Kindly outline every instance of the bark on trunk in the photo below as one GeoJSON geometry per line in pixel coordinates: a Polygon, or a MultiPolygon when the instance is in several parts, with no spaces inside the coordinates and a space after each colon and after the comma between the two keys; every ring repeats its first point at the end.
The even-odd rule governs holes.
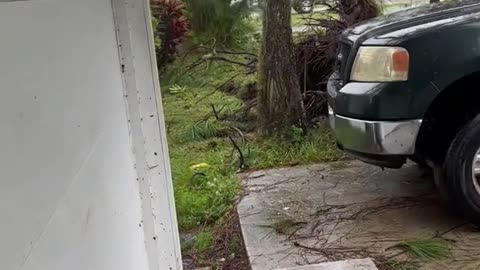
{"type": "Polygon", "coordinates": [[[296,64],[292,34],[291,23],[291,0],[264,0],[263,33],[263,39],[258,69],[259,93],[258,99],[259,127],[264,134],[290,129],[292,126],[305,127],[305,114],[300,86],[297,79],[296,64]]]}
{"type": "Polygon", "coordinates": [[[440,0],[430,0],[430,3],[436,3],[440,2],[440,0]]]}

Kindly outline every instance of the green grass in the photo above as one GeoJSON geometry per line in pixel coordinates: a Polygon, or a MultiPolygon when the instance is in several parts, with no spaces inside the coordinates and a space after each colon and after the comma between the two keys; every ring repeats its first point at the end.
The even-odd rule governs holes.
{"type": "Polygon", "coordinates": [[[309,19],[320,19],[329,17],[327,11],[319,11],[321,12],[316,12],[305,14],[292,14],[292,21],[291,23],[292,27],[306,25],[304,24],[308,23],[309,19]]]}
{"type": "Polygon", "coordinates": [[[213,247],[215,239],[212,233],[207,231],[202,231],[204,232],[200,232],[197,236],[197,239],[194,247],[197,252],[202,253],[203,253],[209,250],[213,247]]]}
{"type": "MultiPolygon", "coordinates": [[[[174,185],[178,220],[181,231],[200,232],[193,247],[198,252],[202,253],[210,248],[209,232],[221,223],[222,218],[233,206],[241,191],[240,181],[237,175],[239,168],[239,156],[226,135],[232,134],[245,155],[245,161],[250,169],[264,168],[338,160],[344,156],[337,150],[330,133],[325,126],[306,134],[292,127],[292,135],[289,140],[279,136],[270,138],[261,138],[250,132],[243,133],[245,144],[237,131],[233,132],[232,126],[238,127],[254,125],[254,117],[245,122],[234,120],[216,120],[212,113],[212,103],[218,111],[223,108],[219,114],[223,117],[230,115],[243,106],[243,101],[235,95],[228,95],[220,91],[212,91],[217,87],[243,69],[214,62],[187,75],[179,76],[187,64],[178,61],[169,67],[169,72],[162,75],[162,85],[163,99],[174,185]]],[[[240,76],[235,83],[241,88],[245,85],[255,81],[256,77],[253,75],[248,77],[240,76]]]]}
{"type": "Polygon", "coordinates": [[[311,134],[306,135],[301,142],[293,142],[279,138],[258,138],[253,140],[250,147],[249,165],[254,168],[267,168],[292,165],[331,161],[335,161],[342,158],[343,154],[338,151],[334,142],[333,137],[327,127],[323,126],[311,132],[311,134]]]}

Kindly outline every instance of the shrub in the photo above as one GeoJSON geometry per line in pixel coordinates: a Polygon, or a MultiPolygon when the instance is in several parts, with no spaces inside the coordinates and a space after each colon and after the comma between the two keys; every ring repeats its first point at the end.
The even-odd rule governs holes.
{"type": "Polygon", "coordinates": [[[254,30],[247,21],[249,10],[247,0],[243,0],[232,5],[230,0],[186,0],[187,8],[187,15],[191,23],[191,42],[195,44],[207,43],[224,46],[230,46],[240,44],[249,38],[254,30]]]}
{"type": "Polygon", "coordinates": [[[185,39],[189,23],[188,19],[184,15],[184,10],[185,6],[182,0],[151,0],[151,4],[153,8],[154,12],[153,26],[155,34],[155,41],[157,53],[157,59],[159,70],[163,69],[165,65],[173,61],[177,48],[185,39]]]}

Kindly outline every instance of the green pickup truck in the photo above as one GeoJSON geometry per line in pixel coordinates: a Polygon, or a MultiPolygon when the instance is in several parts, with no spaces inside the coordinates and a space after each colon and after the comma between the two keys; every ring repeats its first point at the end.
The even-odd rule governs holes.
{"type": "Polygon", "coordinates": [[[476,223],[480,224],[480,0],[468,0],[423,6],[376,18],[346,30],[340,37],[336,67],[328,82],[329,118],[340,148],[351,155],[365,162],[383,167],[401,168],[409,159],[434,168],[435,181],[439,190],[455,208],[459,209],[476,223]]]}

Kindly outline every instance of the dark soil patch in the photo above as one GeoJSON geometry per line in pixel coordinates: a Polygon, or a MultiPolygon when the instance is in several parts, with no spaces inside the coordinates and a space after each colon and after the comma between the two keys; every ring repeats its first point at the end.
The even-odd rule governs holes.
{"type": "Polygon", "coordinates": [[[184,270],[193,270],[197,267],[206,266],[216,270],[251,270],[249,263],[241,231],[238,215],[236,209],[233,209],[226,217],[222,225],[215,229],[215,242],[214,247],[200,258],[197,254],[185,254],[183,258],[184,270]]]}
{"type": "Polygon", "coordinates": [[[220,261],[226,259],[220,269],[231,270],[249,270],[250,267],[241,231],[239,219],[236,209],[234,209],[229,215],[224,225],[222,230],[217,231],[216,243],[215,246],[209,255],[210,261],[220,261]]]}

